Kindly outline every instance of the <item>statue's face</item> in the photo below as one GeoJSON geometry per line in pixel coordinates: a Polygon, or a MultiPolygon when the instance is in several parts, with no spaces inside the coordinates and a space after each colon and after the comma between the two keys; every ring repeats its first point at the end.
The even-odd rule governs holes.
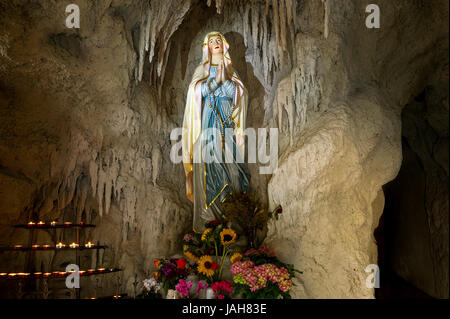
{"type": "Polygon", "coordinates": [[[209,43],[208,43],[211,54],[214,54],[223,53],[223,45],[222,40],[220,36],[211,36],[209,39],[209,43]]]}

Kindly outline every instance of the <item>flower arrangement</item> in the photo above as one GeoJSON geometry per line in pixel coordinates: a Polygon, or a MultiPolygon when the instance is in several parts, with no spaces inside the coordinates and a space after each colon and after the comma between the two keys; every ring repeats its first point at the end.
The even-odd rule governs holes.
{"type": "Polygon", "coordinates": [[[263,239],[258,232],[266,229],[268,221],[273,218],[278,220],[283,211],[280,205],[271,212],[265,209],[256,201],[254,196],[245,193],[234,195],[224,202],[227,220],[212,220],[205,224],[205,230],[201,233],[192,232],[183,236],[183,251],[184,257],[168,259],[163,258],[155,260],[155,266],[157,270],[151,283],[147,282],[145,287],[156,287],[151,289],[161,291],[170,291],[176,294],[181,298],[194,298],[200,295],[200,291],[207,290],[206,296],[214,296],[218,299],[241,297],[250,299],[267,298],[278,298],[291,299],[290,291],[294,285],[293,280],[296,272],[303,273],[290,264],[283,263],[277,258],[273,249],[260,243],[263,239]],[[237,249],[235,244],[239,238],[239,234],[230,226],[229,222],[239,224],[242,228],[243,233],[248,239],[249,245],[244,253],[237,249]],[[201,279],[194,288],[195,280],[187,280],[189,274],[197,275],[201,279]]]}
{"type": "Polygon", "coordinates": [[[179,258],[173,258],[169,259],[163,258],[154,260],[154,264],[157,269],[154,274],[154,278],[162,284],[161,290],[162,289],[166,291],[169,289],[175,289],[176,284],[182,279],[186,278],[192,271],[192,266],[191,268],[184,257],[179,258]]]}
{"type": "Polygon", "coordinates": [[[295,277],[295,272],[303,273],[295,269],[293,265],[283,263],[276,258],[274,251],[267,246],[262,246],[258,249],[251,249],[246,251],[243,255],[243,259],[233,263],[231,269],[233,276],[233,280],[235,284],[234,294],[241,293],[244,298],[249,298],[266,299],[271,298],[275,299],[280,296],[285,299],[291,299],[289,291],[293,285],[292,278],[295,277]]]}
{"type": "Polygon", "coordinates": [[[178,292],[179,292],[181,298],[188,298],[190,295],[190,290],[192,287],[192,283],[191,281],[187,281],[183,279],[180,279],[178,283],[175,287],[178,292]]]}
{"type": "Polygon", "coordinates": [[[199,281],[197,285],[196,294],[199,295],[201,290],[203,290],[207,288],[208,288],[208,283],[205,284],[200,281],[199,281]]]}
{"type": "Polygon", "coordinates": [[[233,229],[226,227],[227,221],[220,221],[214,220],[207,223],[204,232],[200,234],[186,234],[183,239],[183,251],[186,257],[197,265],[196,270],[201,277],[211,284],[222,279],[224,265],[226,260],[232,256],[234,261],[238,258],[237,251],[233,246],[239,236],[237,234],[233,229]]]}
{"type": "Polygon", "coordinates": [[[161,299],[160,291],[162,286],[161,282],[158,281],[154,278],[150,278],[149,279],[145,279],[143,280],[143,284],[144,292],[139,295],[135,297],[137,298],[150,299],[161,299]]]}
{"type": "Polygon", "coordinates": [[[272,212],[268,211],[257,199],[256,194],[249,194],[247,191],[242,193],[232,193],[223,204],[226,218],[230,221],[239,224],[248,239],[248,248],[258,247],[261,243],[263,239],[262,233],[266,228],[269,220],[274,216],[277,220],[282,211],[281,206],[279,206],[272,212]]]}
{"type": "Polygon", "coordinates": [[[232,284],[230,281],[226,280],[222,280],[220,281],[214,282],[211,286],[212,289],[217,299],[221,299],[230,298],[232,291],[232,284]]]}

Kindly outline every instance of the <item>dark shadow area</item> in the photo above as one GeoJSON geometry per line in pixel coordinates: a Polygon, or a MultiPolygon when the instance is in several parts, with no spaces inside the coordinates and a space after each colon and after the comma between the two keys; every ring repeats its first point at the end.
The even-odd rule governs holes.
{"type": "Polygon", "coordinates": [[[424,91],[405,106],[402,112],[402,165],[396,178],[382,187],[385,197],[385,207],[377,228],[374,233],[378,246],[378,264],[380,268],[380,288],[376,289],[376,297],[380,299],[411,298],[421,299],[434,298],[448,298],[448,130],[448,124],[436,120],[442,109],[442,100],[437,97],[438,93],[428,86],[424,91]]]}

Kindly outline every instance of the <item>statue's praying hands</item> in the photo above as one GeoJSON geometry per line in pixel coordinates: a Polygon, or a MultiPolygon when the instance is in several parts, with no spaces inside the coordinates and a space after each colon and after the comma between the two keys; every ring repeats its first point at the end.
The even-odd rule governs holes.
{"type": "Polygon", "coordinates": [[[224,83],[227,79],[227,78],[224,66],[223,59],[219,64],[215,80],[217,84],[224,83]]]}

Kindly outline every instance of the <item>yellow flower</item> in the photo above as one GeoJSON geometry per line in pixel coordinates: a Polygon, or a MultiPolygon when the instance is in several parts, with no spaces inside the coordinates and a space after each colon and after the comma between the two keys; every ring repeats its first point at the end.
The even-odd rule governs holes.
{"type": "Polygon", "coordinates": [[[198,272],[210,277],[214,275],[215,269],[217,269],[217,263],[215,263],[211,257],[212,256],[203,255],[205,256],[200,257],[199,264],[197,268],[198,272]]]}
{"type": "Polygon", "coordinates": [[[199,261],[199,258],[197,257],[189,251],[187,251],[184,253],[186,257],[197,262],[199,261]]]}
{"type": "Polygon", "coordinates": [[[201,237],[202,242],[203,241],[206,240],[206,237],[208,233],[212,231],[212,228],[207,228],[203,233],[201,237]]]}
{"type": "Polygon", "coordinates": [[[235,242],[237,237],[237,235],[233,230],[228,228],[229,229],[223,229],[220,234],[221,238],[222,245],[229,245],[235,242]]]}
{"type": "Polygon", "coordinates": [[[238,253],[234,253],[230,258],[231,263],[234,263],[241,260],[243,256],[241,255],[243,254],[238,253]]]}

